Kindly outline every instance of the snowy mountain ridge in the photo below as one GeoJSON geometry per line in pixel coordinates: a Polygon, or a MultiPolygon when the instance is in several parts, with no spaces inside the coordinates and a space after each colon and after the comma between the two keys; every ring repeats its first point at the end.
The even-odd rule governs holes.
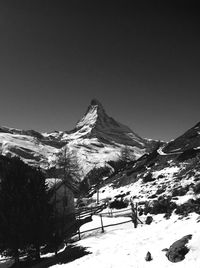
{"type": "Polygon", "coordinates": [[[40,166],[43,168],[51,167],[55,165],[60,150],[65,147],[76,155],[81,168],[83,169],[83,173],[86,174],[89,170],[95,166],[104,166],[108,160],[118,160],[122,148],[127,146],[131,154],[133,159],[137,159],[144,154],[152,150],[157,142],[145,140],[141,138],[126,126],[119,123],[107,115],[101,103],[97,100],[92,100],[84,116],[78,122],[73,130],[69,131],[55,131],[48,133],[42,133],[32,130],[23,130],[5,127],[0,127],[0,150],[1,154],[10,157],[17,156],[27,163],[34,166],[40,166]]]}

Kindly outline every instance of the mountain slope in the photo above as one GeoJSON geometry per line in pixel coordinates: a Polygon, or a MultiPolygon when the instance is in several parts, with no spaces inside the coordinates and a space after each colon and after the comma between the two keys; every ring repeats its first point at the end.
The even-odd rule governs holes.
{"type": "Polygon", "coordinates": [[[109,144],[115,142],[121,144],[127,145],[136,146],[142,149],[146,147],[146,141],[133,132],[130,128],[116,121],[112,118],[107,115],[103,107],[100,102],[96,100],[92,100],[90,105],[86,113],[82,119],[78,122],[76,126],[75,131],[79,131],[83,132],[83,129],[90,128],[90,137],[97,138],[109,144]]]}
{"type": "Polygon", "coordinates": [[[100,197],[103,198],[114,197],[118,195],[134,196],[137,201],[144,201],[152,203],[159,202],[162,198],[172,200],[177,205],[184,204],[184,209],[179,210],[182,213],[195,212],[200,214],[199,206],[200,198],[200,139],[199,124],[198,124],[173,141],[154,151],[149,154],[145,154],[134,163],[134,165],[130,165],[104,181],[100,190],[100,197]]]}
{"type": "Polygon", "coordinates": [[[166,153],[178,153],[182,152],[186,150],[193,149],[200,147],[200,122],[187,131],[182,135],[174,140],[170,142],[163,148],[163,152],[166,153]]]}
{"type": "Polygon", "coordinates": [[[144,154],[152,150],[152,149],[157,143],[153,141],[149,141],[141,138],[129,128],[116,121],[107,115],[102,105],[97,100],[93,100],[88,108],[86,113],[80,121],[76,125],[74,129],[70,131],[56,131],[48,133],[40,133],[33,130],[22,130],[4,127],[0,127],[0,148],[1,154],[11,157],[13,156],[17,156],[30,165],[39,166],[45,168],[54,166],[56,163],[58,155],[61,149],[65,147],[77,156],[80,166],[83,170],[83,174],[86,174],[89,170],[95,166],[104,166],[108,160],[116,160],[119,158],[122,148],[127,147],[133,159],[137,159],[144,154]]]}

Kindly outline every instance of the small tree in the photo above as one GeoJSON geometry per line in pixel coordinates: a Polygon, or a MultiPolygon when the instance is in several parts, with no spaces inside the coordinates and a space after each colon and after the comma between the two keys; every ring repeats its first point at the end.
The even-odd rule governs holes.
{"type": "Polygon", "coordinates": [[[58,156],[57,165],[60,170],[60,176],[64,181],[69,180],[67,181],[71,180],[78,181],[79,183],[80,171],[79,165],[78,163],[76,153],[73,151],[68,151],[70,150],[66,147],[64,147],[60,152],[58,156]]]}
{"type": "Polygon", "coordinates": [[[76,155],[73,151],[71,153],[66,146],[60,152],[58,156],[57,165],[58,170],[59,168],[59,172],[58,177],[62,178],[62,184],[64,187],[63,206],[62,215],[58,215],[56,206],[57,200],[57,193],[56,188],[55,186],[54,195],[54,231],[53,244],[55,252],[56,256],[59,244],[64,240],[65,236],[64,231],[65,233],[65,228],[68,222],[68,217],[66,209],[67,191],[67,187],[72,187],[73,184],[79,183],[80,179],[80,171],[76,155]]]}
{"type": "Polygon", "coordinates": [[[129,150],[128,146],[126,146],[121,149],[120,160],[124,162],[128,162],[127,163],[132,161],[130,149],[129,150]]]}

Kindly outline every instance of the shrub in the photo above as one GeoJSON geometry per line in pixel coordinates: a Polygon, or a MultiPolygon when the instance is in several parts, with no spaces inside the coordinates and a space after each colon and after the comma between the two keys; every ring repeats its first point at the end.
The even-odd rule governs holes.
{"type": "Polygon", "coordinates": [[[196,184],[193,189],[195,194],[200,194],[200,182],[196,184]]]}
{"type": "Polygon", "coordinates": [[[114,201],[109,204],[109,208],[113,208],[118,209],[126,208],[128,205],[128,203],[126,201],[122,200],[115,199],[114,201]]]}
{"type": "Polygon", "coordinates": [[[144,183],[151,182],[156,180],[157,179],[153,178],[151,173],[150,173],[144,177],[143,180],[144,183]]]}
{"type": "Polygon", "coordinates": [[[185,150],[178,158],[178,160],[182,162],[192,158],[195,158],[197,156],[198,150],[196,150],[192,148],[192,149],[185,150]]]}
{"type": "Polygon", "coordinates": [[[183,196],[188,192],[189,188],[189,186],[185,186],[187,187],[182,187],[176,188],[172,190],[172,194],[173,198],[175,196],[183,196]]]}
{"type": "Polygon", "coordinates": [[[159,188],[156,192],[157,196],[158,195],[162,193],[165,192],[166,188],[166,186],[162,186],[164,187],[159,188]]]}
{"type": "Polygon", "coordinates": [[[198,214],[200,214],[200,198],[195,200],[193,199],[188,200],[186,203],[185,203],[181,205],[176,208],[175,213],[183,216],[187,216],[189,213],[196,212],[198,214]]]}
{"type": "Polygon", "coordinates": [[[145,205],[144,213],[146,214],[150,213],[151,214],[155,214],[170,213],[176,208],[176,204],[175,203],[171,201],[171,197],[166,197],[162,196],[155,200],[151,201],[151,203],[147,202],[145,205]]]}
{"type": "Polygon", "coordinates": [[[153,219],[153,217],[151,216],[147,216],[146,220],[145,221],[146,224],[150,225],[152,223],[153,219]]]}

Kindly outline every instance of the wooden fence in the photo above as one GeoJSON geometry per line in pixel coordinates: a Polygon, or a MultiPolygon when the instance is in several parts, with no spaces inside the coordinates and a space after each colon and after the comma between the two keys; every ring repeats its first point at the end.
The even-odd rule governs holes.
{"type": "Polygon", "coordinates": [[[142,224],[142,222],[138,217],[138,206],[136,202],[136,205],[131,204],[131,208],[121,210],[121,209],[118,211],[113,211],[111,210],[107,212],[101,213],[98,212],[101,211],[106,207],[104,206],[105,207],[100,206],[92,208],[83,208],[81,212],[81,208],[78,212],[77,210],[76,217],[79,219],[86,217],[86,216],[95,215],[100,217],[100,223],[101,223],[99,227],[94,228],[83,231],[78,230],[78,232],[74,234],[74,236],[78,235],[79,240],[81,240],[81,234],[98,230],[101,230],[102,233],[104,233],[105,229],[106,228],[110,227],[124,224],[132,222],[133,223],[135,228],[137,228],[138,223],[142,224]],[[116,223],[105,225],[104,225],[103,221],[103,217],[129,217],[132,219],[125,221],[116,223]]]}
{"type": "Polygon", "coordinates": [[[106,209],[106,205],[104,204],[102,205],[101,205],[93,207],[84,207],[76,209],[75,213],[75,217],[79,219],[89,216],[97,214],[103,210],[105,207],[106,209]]]}

